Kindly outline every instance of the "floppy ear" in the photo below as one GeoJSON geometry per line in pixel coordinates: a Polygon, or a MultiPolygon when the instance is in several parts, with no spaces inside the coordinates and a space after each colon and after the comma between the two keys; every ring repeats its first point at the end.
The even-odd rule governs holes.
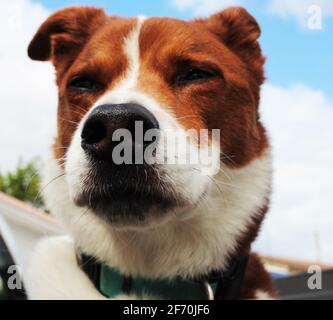
{"type": "Polygon", "coordinates": [[[227,9],[208,18],[199,20],[196,22],[203,24],[214,34],[228,47],[246,63],[249,69],[256,78],[256,79],[260,85],[264,81],[263,67],[265,60],[258,41],[261,33],[260,27],[254,17],[249,14],[244,8],[238,7],[233,7],[227,9]]]}
{"type": "Polygon", "coordinates": [[[103,10],[90,7],[73,7],[61,10],[52,15],[43,23],[30,43],[28,50],[28,54],[31,59],[41,61],[52,60],[55,64],[58,57],[60,56],[64,56],[69,54],[75,56],[93,33],[106,22],[106,16],[103,10]]]}

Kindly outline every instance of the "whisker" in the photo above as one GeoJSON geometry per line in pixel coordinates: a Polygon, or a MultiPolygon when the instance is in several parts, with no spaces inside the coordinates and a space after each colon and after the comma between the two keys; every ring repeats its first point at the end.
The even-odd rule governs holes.
{"type": "Polygon", "coordinates": [[[66,150],[70,148],[68,147],[57,147],[52,149],[56,150],[66,150]]]}
{"type": "Polygon", "coordinates": [[[30,187],[32,182],[34,178],[38,176],[40,174],[38,170],[36,170],[36,171],[32,176],[30,179],[30,180],[28,184],[25,189],[25,192],[27,192],[30,187]]]}
{"type": "Polygon", "coordinates": [[[74,125],[77,126],[78,124],[78,123],[64,118],[60,117],[61,120],[74,125]]]}
{"type": "Polygon", "coordinates": [[[235,164],[234,159],[233,161],[232,157],[234,158],[235,156],[234,155],[230,155],[230,156],[225,153],[224,154],[221,150],[221,156],[222,154],[221,160],[227,159],[228,160],[233,164],[235,164]]]}
{"type": "Polygon", "coordinates": [[[176,120],[179,120],[189,118],[196,118],[201,120],[201,117],[197,115],[187,115],[185,116],[177,117],[176,120]]]}
{"type": "Polygon", "coordinates": [[[71,112],[80,116],[81,117],[83,117],[86,113],[87,112],[83,113],[79,112],[80,111],[74,110],[72,108],[71,112]]]}
{"type": "Polygon", "coordinates": [[[78,108],[84,112],[85,115],[87,112],[87,110],[78,105],[73,103],[69,103],[69,105],[73,107],[78,108]]]}
{"type": "Polygon", "coordinates": [[[50,184],[62,177],[66,175],[65,174],[64,172],[63,174],[61,174],[58,176],[54,178],[50,181],[42,188],[41,189],[38,193],[34,199],[33,203],[35,204],[39,196],[40,197],[41,195],[50,184]]]}

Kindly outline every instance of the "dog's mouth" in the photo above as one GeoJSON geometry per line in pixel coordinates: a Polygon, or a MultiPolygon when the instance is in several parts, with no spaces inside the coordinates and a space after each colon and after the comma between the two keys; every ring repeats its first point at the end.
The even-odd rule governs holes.
{"type": "Polygon", "coordinates": [[[139,167],[134,171],[132,166],[131,170],[126,172],[126,168],[119,169],[112,172],[104,171],[102,175],[95,171],[90,173],[84,180],[84,185],[83,190],[74,200],[75,204],[81,207],[86,207],[103,219],[115,225],[140,224],[145,225],[153,220],[162,219],[169,212],[180,207],[186,206],[186,202],[174,191],[172,187],[161,178],[162,174],[156,174],[156,171],[151,168],[145,168],[139,167]]]}
{"type": "Polygon", "coordinates": [[[155,190],[151,186],[151,191],[144,190],[140,190],[135,186],[128,185],[125,189],[118,189],[111,186],[105,186],[101,191],[93,190],[84,192],[77,198],[76,203],[77,205],[87,207],[97,214],[106,218],[112,221],[133,218],[140,220],[144,220],[147,213],[154,210],[157,213],[162,214],[173,208],[177,201],[167,194],[163,194],[159,191],[155,190]]]}

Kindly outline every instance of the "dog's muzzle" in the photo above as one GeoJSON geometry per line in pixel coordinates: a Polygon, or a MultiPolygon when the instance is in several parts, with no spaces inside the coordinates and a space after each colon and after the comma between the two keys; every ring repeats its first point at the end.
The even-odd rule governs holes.
{"type": "MultiPolygon", "coordinates": [[[[143,107],[137,104],[106,104],[95,108],[88,117],[84,124],[81,136],[81,145],[88,160],[89,166],[88,174],[82,178],[83,182],[82,192],[75,200],[76,204],[83,207],[87,207],[99,215],[103,215],[114,222],[134,217],[138,220],[143,220],[152,211],[162,213],[170,209],[177,201],[174,197],[174,190],[168,190],[168,186],[160,180],[164,173],[155,165],[147,162],[146,152],[153,142],[157,145],[158,139],[159,123],[153,114],[143,107]],[[149,130],[157,132],[152,140],[147,142],[144,137],[149,130]]],[[[153,155],[156,149],[148,154],[153,155]]]]}

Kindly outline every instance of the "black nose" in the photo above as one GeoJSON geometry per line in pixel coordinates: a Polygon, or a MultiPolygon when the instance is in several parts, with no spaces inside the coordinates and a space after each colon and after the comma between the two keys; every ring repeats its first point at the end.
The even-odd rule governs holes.
{"type": "Polygon", "coordinates": [[[83,128],[81,136],[82,140],[81,144],[86,153],[100,160],[108,160],[112,161],[113,149],[120,143],[119,139],[115,139],[114,134],[117,129],[126,129],[131,138],[130,141],[125,140],[132,148],[132,152],[139,149],[144,153],[145,148],[153,142],[151,141],[145,142],[143,138],[146,132],[151,129],[159,130],[159,125],[154,115],[145,108],[137,104],[130,103],[128,104],[107,104],[97,107],[89,116],[83,128]],[[138,128],[142,128],[143,137],[138,138],[137,135],[142,133],[138,132],[138,128]]]}

